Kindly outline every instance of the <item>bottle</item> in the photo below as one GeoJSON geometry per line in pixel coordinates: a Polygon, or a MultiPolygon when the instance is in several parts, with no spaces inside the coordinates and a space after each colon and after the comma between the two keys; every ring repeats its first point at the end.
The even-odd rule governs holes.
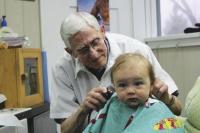
{"type": "Polygon", "coordinates": [[[1,28],[2,27],[7,27],[7,22],[5,18],[6,18],[6,16],[2,16],[1,28]]]}
{"type": "Polygon", "coordinates": [[[5,14],[4,16],[2,16],[0,28],[0,37],[16,37],[19,36],[15,33],[14,33],[12,29],[8,27],[6,19],[6,18],[5,14]]]}

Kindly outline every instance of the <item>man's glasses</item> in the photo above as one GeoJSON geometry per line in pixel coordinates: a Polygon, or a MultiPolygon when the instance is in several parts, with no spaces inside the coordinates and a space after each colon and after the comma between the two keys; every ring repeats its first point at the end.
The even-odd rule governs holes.
{"type": "Polygon", "coordinates": [[[77,50],[78,54],[83,55],[83,56],[89,54],[90,52],[90,48],[96,49],[97,48],[101,45],[101,38],[97,37],[95,38],[90,42],[88,44],[84,44],[83,47],[82,47],[78,49],[77,50]]]}

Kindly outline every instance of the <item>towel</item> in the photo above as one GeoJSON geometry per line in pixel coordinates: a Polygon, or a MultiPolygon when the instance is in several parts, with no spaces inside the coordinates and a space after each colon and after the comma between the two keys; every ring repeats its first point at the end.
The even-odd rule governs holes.
{"type": "Polygon", "coordinates": [[[131,108],[117,98],[116,94],[114,94],[111,98],[106,104],[103,109],[100,110],[96,115],[90,122],[89,124],[83,132],[84,133],[184,133],[183,125],[182,121],[178,120],[175,115],[171,112],[165,104],[160,101],[153,99],[149,98],[145,105],[141,106],[140,106],[136,109],[131,108]]]}

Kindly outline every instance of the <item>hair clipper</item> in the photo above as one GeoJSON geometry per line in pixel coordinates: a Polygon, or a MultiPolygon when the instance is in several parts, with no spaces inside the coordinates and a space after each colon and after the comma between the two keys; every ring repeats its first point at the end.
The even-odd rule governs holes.
{"type": "Polygon", "coordinates": [[[102,93],[103,97],[107,99],[107,100],[110,99],[110,98],[115,91],[113,86],[108,86],[106,89],[108,90],[104,93],[102,93]]]}

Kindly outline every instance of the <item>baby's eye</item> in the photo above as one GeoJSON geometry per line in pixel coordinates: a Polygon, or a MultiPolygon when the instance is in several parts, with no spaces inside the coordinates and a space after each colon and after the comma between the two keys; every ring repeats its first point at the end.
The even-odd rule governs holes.
{"type": "Polygon", "coordinates": [[[133,83],[135,86],[139,86],[144,84],[144,82],[142,81],[136,81],[133,83]]]}
{"type": "Polygon", "coordinates": [[[116,86],[124,88],[128,86],[127,85],[126,83],[118,83],[118,85],[116,86]]]}

